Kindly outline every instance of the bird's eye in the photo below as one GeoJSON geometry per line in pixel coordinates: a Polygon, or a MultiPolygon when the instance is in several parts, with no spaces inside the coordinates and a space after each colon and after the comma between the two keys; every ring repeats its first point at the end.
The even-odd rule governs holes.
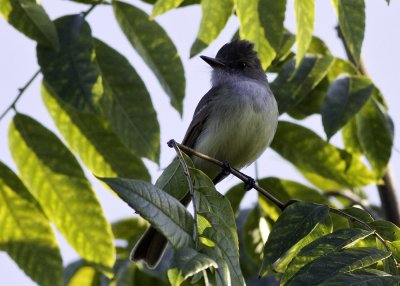
{"type": "Polygon", "coordinates": [[[239,62],[238,64],[238,68],[241,69],[243,69],[247,67],[247,64],[244,62],[239,62]]]}

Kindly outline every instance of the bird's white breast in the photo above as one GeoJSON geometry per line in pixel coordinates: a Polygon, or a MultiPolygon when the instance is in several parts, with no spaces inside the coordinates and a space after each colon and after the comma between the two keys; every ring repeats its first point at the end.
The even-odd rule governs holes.
{"type": "MultiPolygon", "coordinates": [[[[224,88],[212,104],[212,109],[203,132],[201,134],[195,149],[223,161],[227,161],[234,167],[239,169],[255,161],[272,141],[277,125],[278,111],[276,102],[266,83],[262,83],[252,80],[244,80],[240,78],[224,84],[224,88]]],[[[195,159],[195,165],[207,173],[211,178],[216,176],[220,170],[201,160],[195,159]]]]}

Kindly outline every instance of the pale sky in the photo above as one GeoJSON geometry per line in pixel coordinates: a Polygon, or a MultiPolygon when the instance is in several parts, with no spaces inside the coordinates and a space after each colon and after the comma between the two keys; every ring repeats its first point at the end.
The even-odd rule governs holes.
{"type": "MultiPolygon", "coordinates": [[[[169,104],[169,100],[152,73],[130,45],[115,20],[110,6],[98,7],[88,16],[87,20],[91,26],[93,35],[101,39],[126,56],[143,79],[152,96],[153,104],[157,112],[161,128],[161,168],[165,168],[175,155],[174,151],[167,147],[166,142],[172,138],[180,141],[185,133],[197,103],[210,87],[209,68],[198,56],[189,60],[190,48],[196,36],[201,14],[200,6],[196,5],[176,10],[160,16],[156,19],[168,33],[177,47],[185,68],[186,80],[186,93],[183,119],[169,104]]],[[[369,75],[384,95],[389,105],[389,111],[396,126],[400,126],[400,98],[397,85],[400,81],[400,16],[400,1],[395,1],[388,7],[385,0],[367,0],[367,16],[366,31],[362,53],[369,75]]],[[[1,18],[0,23],[1,44],[0,49],[0,113],[12,102],[19,90],[38,69],[35,52],[35,43],[17,31],[1,18]]],[[[335,27],[338,22],[330,1],[316,1],[316,13],[315,34],[325,41],[335,56],[344,57],[344,50],[336,35],[335,27]]],[[[41,101],[40,90],[41,76],[31,85],[17,105],[18,110],[31,116],[59,135],[44,106],[41,101]]],[[[292,166],[271,150],[267,150],[258,161],[260,179],[271,175],[308,184],[292,166]]],[[[122,201],[101,186],[90,173],[86,172],[93,185],[107,218],[113,221],[133,215],[133,211],[122,201]]],[[[36,285],[4,252],[0,252],[0,275],[3,285],[36,285]]],[[[52,19],[86,10],[89,6],[66,1],[42,0],[42,4],[52,19]]],[[[11,111],[0,123],[0,160],[16,171],[15,165],[8,150],[7,135],[8,126],[13,114],[11,111]]],[[[220,46],[229,41],[238,26],[238,21],[233,16],[218,39],[201,54],[214,57],[220,46]]],[[[399,134],[395,131],[394,149],[392,155],[391,164],[396,185],[400,187],[400,181],[397,177],[400,173],[399,134]]],[[[79,258],[61,235],[57,235],[65,265],[79,258]]],[[[320,116],[314,115],[302,122],[325,138],[320,116]]],[[[293,0],[289,0],[285,26],[295,33],[293,0]]],[[[218,190],[224,192],[239,181],[232,178],[218,185],[218,190]]],[[[153,163],[146,161],[154,182],[160,174],[159,167],[153,163]]],[[[250,191],[242,206],[252,206],[256,197],[255,191],[250,191]]],[[[128,1],[149,12],[152,7],[137,0],[128,1]]],[[[377,201],[376,187],[366,188],[373,201],[377,201]]],[[[244,172],[254,177],[254,167],[250,166],[244,172]]],[[[340,136],[336,135],[331,142],[340,146],[340,136]]],[[[282,115],[283,120],[289,118],[282,115]]]]}

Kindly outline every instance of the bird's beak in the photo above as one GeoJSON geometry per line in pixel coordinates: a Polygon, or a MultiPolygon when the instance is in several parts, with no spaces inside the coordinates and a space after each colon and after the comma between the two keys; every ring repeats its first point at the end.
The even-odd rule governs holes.
{"type": "Polygon", "coordinates": [[[201,58],[213,68],[215,69],[216,68],[221,68],[226,67],[226,64],[221,61],[217,59],[205,56],[200,56],[201,58]]]}

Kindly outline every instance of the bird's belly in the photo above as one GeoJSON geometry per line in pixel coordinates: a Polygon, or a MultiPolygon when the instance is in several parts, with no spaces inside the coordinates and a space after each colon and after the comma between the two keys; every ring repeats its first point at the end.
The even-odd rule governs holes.
{"type": "MultiPolygon", "coordinates": [[[[265,149],[271,142],[275,132],[277,121],[277,111],[270,107],[254,109],[252,104],[246,104],[235,108],[229,107],[229,114],[219,113],[219,118],[210,118],[209,123],[200,136],[199,144],[196,144],[195,149],[219,160],[229,162],[231,166],[239,169],[250,164],[258,158],[265,149]]],[[[195,158],[194,161],[196,167],[204,171],[209,177],[214,178],[220,171],[218,168],[203,160],[195,158]]]]}

